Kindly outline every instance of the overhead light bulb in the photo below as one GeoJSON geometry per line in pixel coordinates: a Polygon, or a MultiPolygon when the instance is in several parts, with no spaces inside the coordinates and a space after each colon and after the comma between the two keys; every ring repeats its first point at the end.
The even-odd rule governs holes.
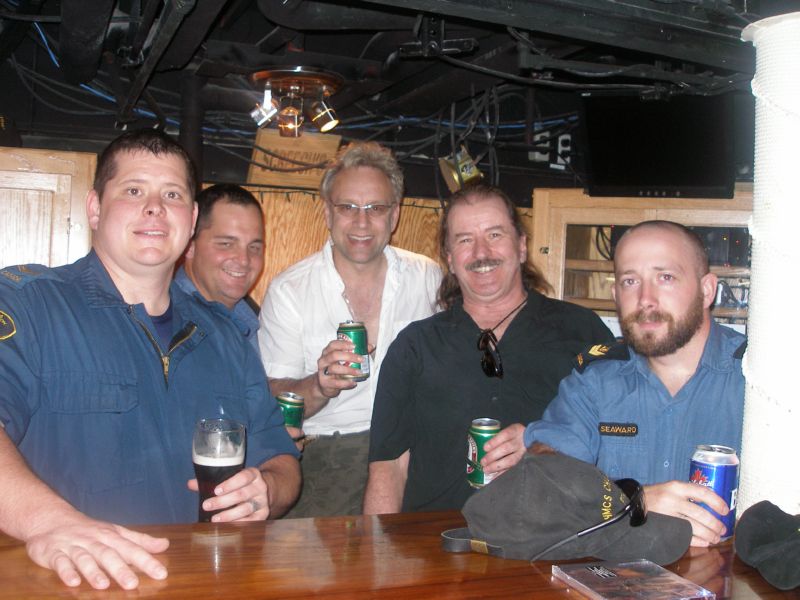
{"type": "Polygon", "coordinates": [[[443,158],[439,158],[439,164],[441,172],[450,191],[454,193],[466,185],[477,180],[481,179],[483,175],[468,152],[466,148],[462,145],[460,150],[453,155],[443,158]]]}
{"type": "Polygon", "coordinates": [[[339,120],[336,116],[335,112],[332,107],[328,106],[323,98],[311,104],[309,111],[309,117],[319,131],[324,133],[332,130],[339,124],[339,120]]]}
{"type": "Polygon", "coordinates": [[[312,67],[292,66],[256,71],[250,77],[251,83],[264,89],[265,100],[251,112],[251,116],[261,127],[275,119],[281,136],[290,137],[300,137],[305,120],[313,122],[319,131],[324,133],[332,130],[340,123],[335,112],[328,102],[328,98],[339,90],[344,81],[340,75],[312,67]]]}
{"type": "Polygon", "coordinates": [[[301,134],[301,127],[304,120],[303,113],[303,99],[301,95],[302,91],[301,89],[293,87],[288,94],[281,97],[277,121],[280,135],[284,137],[299,137],[301,134]]]}
{"type": "Polygon", "coordinates": [[[257,103],[254,109],[250,114],[251,118],[254,120],[258,127],[263,127],[273,119],[278,112],[278,108],[274,105],[276,104],[272,97],[270,85],[266,85],[265,88],[262,103],[257,103]]]}

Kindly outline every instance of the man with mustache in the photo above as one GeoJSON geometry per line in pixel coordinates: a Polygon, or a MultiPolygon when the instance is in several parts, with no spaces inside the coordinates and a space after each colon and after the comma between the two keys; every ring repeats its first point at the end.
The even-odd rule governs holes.
{"type": "Polygon", "coordinates": [[[372,419],[369,477],[364,508],[365,513],[460,509],[473,491],[467,480],[467,432],[473,420],[486,417],[499,420],[503,429],[485,445],[487,453],[481,463],[486,474],[498,474],[517,462],[525,452],[522,440],[523,424],[539,417],[556,392],[559,381],[571,371],[576,354],[592,339],[609,342],[613,336],[592,311],[542,295],[549,285],[528,260],[526,236],[514,204],[502,190],[485,184],[460,190],[449,199],[440,226],[440,256],[449,269],[439,289],[439,302],[447,310],[406,327],[391,345],[382,369],[372,419]]]}
{"type": "Polygon", "coordinates": [[[708,488],[688,482],[690,457],[698,444],[726,445],[740,451],[743,415],[744,381],[741,366],[745,337],[731,329],[717,324],[711,316],[718,278],[709,271],[708,259],[702,242],[693,231],[670,221],[647,221],[630,228],[621,238],[614,255],[615,277],[613,292],[626,344],[594,350],[595,357],[585,354],[583,368],[561,382],[557,398],[551,403],[541,420],[527,426],[523,441],[533,452],[557,450],[596,465],[613,479],[633,478],[645,485],[648,510],[689,519],[693,528],[693,545],[704,546],[718,542],[725,529],[722,523],[697,503],[705,503],[722,515],[728,512],[724,501],[708,488]]]}

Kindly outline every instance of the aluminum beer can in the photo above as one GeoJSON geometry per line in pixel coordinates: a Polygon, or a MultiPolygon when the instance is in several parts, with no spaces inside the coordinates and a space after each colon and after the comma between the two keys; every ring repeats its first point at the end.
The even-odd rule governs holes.
{"type": "Polygon", "coordinates": [[[721,539],[724,540],[729,538],[733,535],[735,523],[736,499],[738,488],[738,482],[739,460],[734,449],[725,446],[715,445],[698,445],[691,459],[689,481],[711,488],[726,502],[730,510],[727,515],[721,516],[710,508],[704,503],[699,503],[724,523],[727,529],[721,539]]]}
{"type": "Polygon", "coordinates": [[[498,420],[490,418],[480,418],[472,421],[467,437],[467,463],[466,470],[468,483],[475,488],[479,488],[483,487],[492,481],[495,477],[497,473],[485,474],[479,462],[485,456],[484,446],[485,442],[497,434],[500,430],[501,425],[498,420]]]}
{"type": "Polygon", "coordinates": [[[355,345],[354,353],[362,356],[362,363],[349,363],[350,367],[361,371],[361,375],[352,375],[348,374],[339,376],[342,378],[351,379],[355,381],[364,381],[370,376],[370,368],[367,338],[367,332],[363,322],[349,320],[339,324],[337,332],[337,339],[350,341],[355,345]]]}
{"type": "Polygon", "coordinates": [[[300,428],[302,424],[304,412],[304,397],[292,392],[284,392],[276,397],[277,402],[283,414],[285,425],[291,427],[300,428]]]}

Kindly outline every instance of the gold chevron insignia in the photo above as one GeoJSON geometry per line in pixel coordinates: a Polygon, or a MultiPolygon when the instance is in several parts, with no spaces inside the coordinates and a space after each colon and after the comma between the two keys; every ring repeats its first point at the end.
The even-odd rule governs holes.
{"type": "Polygon", "coordinates": [[[609,351],[609,347],[605,345],[594,345],[589,349],[588,354],[594,356],[603,356],[609,351]]]}

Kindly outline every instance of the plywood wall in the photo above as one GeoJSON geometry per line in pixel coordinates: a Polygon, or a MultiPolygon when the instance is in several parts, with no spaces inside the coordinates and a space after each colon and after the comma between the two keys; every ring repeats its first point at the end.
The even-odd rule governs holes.
{"type": "MultiPolygon", "coordinates": [[[[285,269],[305,257],[319,250],[329,236],[323,215],[322,202],[318,194],[307,191],[282,190],[248,187],[263,205],[265,216],[265,270],[251,293],[252,298],[260,303],[272,278],[285,269]]],[[[393,245],[438,259],[438,229],[441,212],[439,200],[416,198],[405,198],[402,204],[399,224],[391,240],[393,245]]],[[[532,208],[519,209],[524,224],[529,233],[529,240],[532,230],[532,208]]]]}

